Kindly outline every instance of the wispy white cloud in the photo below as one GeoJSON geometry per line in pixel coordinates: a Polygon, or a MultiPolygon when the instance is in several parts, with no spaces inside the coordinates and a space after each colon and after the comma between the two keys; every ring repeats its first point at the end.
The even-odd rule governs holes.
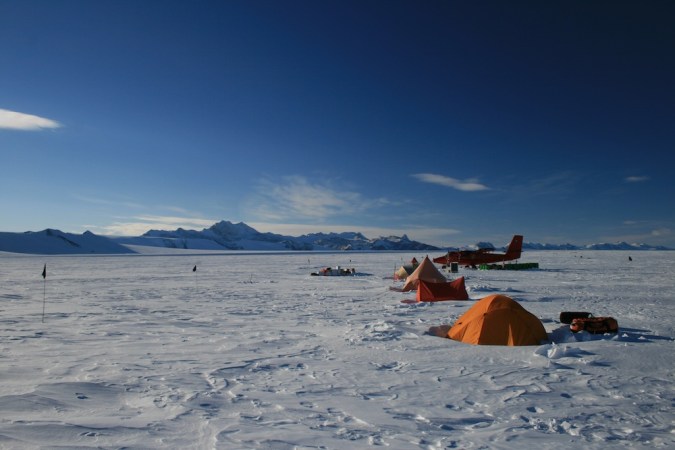
{"type": "Polygon", "coordinates": [[[209,227],[217,222],[217,220],[200,218],[175,216],[142,215],[137,217],[136,219],[150,224],[159,224],[163,226],[170,227],[169,229],[176,228],[198,228],[209,227]]]}
{"type": "Polygon", "coordinates": [[[261,232],[268,232],[291,236],[297,236],[315,233],[326,233],[333,232],[337,233],[348,232],[360,232],[369,237],[377,237],[383,235],[394,235],[402,231],[391,228],[387,228],[355,225],[319,224],[274,223],[261,222],[251,222],[247,224],[261,232]]]}
{"type": "MultiPolygon", "coordinates": [[[[136,210],[147,210],[151,209],[149,206],[132,200],[121,198],[123,199],[107,198],[100,197],[78,194],[73,194],[72,197],[79,201],[95,205],[113,207],[118,210],[121,208],[136,210]]],[[[182,207],[173,205],[159,205],[152,207],[153,210],[160,211],[168,211],[172,214],[178,214],[178,217],[199,217],[201,214],[197,212],[191,211],[182,207]]],[[[156,215],[153,217],[171,217],[164,215],[156,215]]]]}
{"type": "Polygon", "coordinates": [[[337,233],[346,232],[359,232],[370,238],[377,238],[383,236],[401,236],[405,234],[412,240],[442,247],[447,244],[451,236],[458,234],[460,231],[452,229],[414,226],[397,228],[393,227],[387,227],[367,226],[355,224],[351,225],[342,225],[279,223],[255,222],[247,222],[250,226],[261,232],[268,232],[291,236],[297,236],[314,233],[324,233],[333,232],[337,233]]]}
{"type": "Polygon", "coordinates": [[[381,206],[389,203],[385,198],[369,199],[350,189],[331,186],[330,182],[312,182],[301,176],[288,176],[277,182],[267,179],[260,181],[258,187],[249,204],[249,215],[264,221],[277,222],[293,220],[321,221],[331,217],[354,215],[375,207],[381,206]]]}
{"type": "Polygon", "coordinates": [[[629,176],[625,178],[624,181],[630,183],[634,183],[648,181],[650,178],[646,176],[629,176]]]}
{"type": "Polygon", "coordinates": [[[0,129],[8,129],[30,131],[36,131],[46,129],[60,128],[62,126],[60,123],[53,120],[37,116],[3,109],[0,109],[0,129]]]}
{"type": "Polygon", "coordinates": [[[141,209],[145,206],[136,202],[131,201],[119,200],[112,200],[84,195],[77,194],[73,194],[73,198],[80,201],[96,205],[111,206],[128,208],[135,209],[141,209]]]}
{"type": "Polygon", "coordinates": [[[625,242],[639,244],[644,243],[652,245],[661,245],[672,248],[675,231],[672,226],[672,222],[666,222],[647,220],[626,220],[621,223],[621,227],[614,229],[598,238],[595,242],[625,242]]]}
{"type": "Polygon", "coordinates": [[[411,176],[423,182],[439,185],[456,189],[462,191],[470,191],[468,192],[477,191],[488,190],[488,187],[474,179],[460,180],[442,175],[427,173],[418,173],[411,176]]]}
{"type": "Polygon", "coordinates": [[[383,214],[387,214],[385,207],[401,208],[402,201],[383,198],[370,198],[343,184],[336,180],[311,181],[303,176],[289,176],[276,180],[266,179],[260,181],[255,193],[249,200],[245,215],[251,219],[245,222],[259,231],[292,236],[324,232],[359,232],[370,238],[376,238],[382,236],[401,236],[405,233],[410,239],[441,246],[448,242],[449,237],[460,231],[447,228],[435,228],[417,224],[413,225],[401,223],[401,214],[397,214],[390,226],[377,226],[369,224],[369,217],[377,213],[378,222],[382,223],[383,214]]]}
{"type": "Polygon", "coordinates": [[[140,216],[121,218],[117,221],[111,224],[97,227],[91,227],[93,232],[105,235],[130,236],[136,236],[141,235],[152,229],[165,230],[174,230],[179,228],[200,230],[212,226],[218,220],[189,217],[169,216],[147,215],[140,215],[140,216]]]}
{"type": "Polygon", "coordinates": [[[516,200],[521,201],[535,197],[566,198],[570,196],[580,188],[583,184],[585,175],[581,172],[563,171],[564,172],[551,173],[538,178],[528,178],[520,175],[514,179],[513,184],[507,189],[510,196],[510,200],[516,200]]]}
{"type": "Polygon", "coordinates": [[[673,230],[672,229],[663,227],[664,228],[655,229],[651,231],[650,235],[654,237],[667,237],[672,235],[673,234],[673,230]]]}

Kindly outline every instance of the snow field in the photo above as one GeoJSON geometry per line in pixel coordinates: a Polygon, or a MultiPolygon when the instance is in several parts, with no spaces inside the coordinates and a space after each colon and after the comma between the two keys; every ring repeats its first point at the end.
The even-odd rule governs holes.
{"type": "Polygon", "coordinates": [[[675,252],[631,252],[634,262],[628,263],[628,251],[545,251],[524,253],[523,261],[540,262],[540,271],[476,271],[460,269],[468,289],[473,300],[495,293],[508,294],[541,319],[554,342],[532,347],[471,346],[425,334],[432,325],[451,324],[474,303],[461,301],[407,305],[399,301],[415,294],[390,292],[393,270],[419,253],[257,253],[45,257],[0,254],[0,448],[194,448],[248,449],[363,448],[512,448],[517,445],[565,448],[578,443],[587,448],[669,448],[675,446],[673,351],[675,300],[675,252]],[[619,335],[574,335],[558,321],[559,312],[576,310],[616,317],[621,329],[619,335]],[[359,277],[310,277],[320,267],[337,265],[357,268],[359,277]],[[47,293],[45,322],[41,323],[43,292],[47,293]],[[46,292],[40,273],[47,262],[46,292]]]}

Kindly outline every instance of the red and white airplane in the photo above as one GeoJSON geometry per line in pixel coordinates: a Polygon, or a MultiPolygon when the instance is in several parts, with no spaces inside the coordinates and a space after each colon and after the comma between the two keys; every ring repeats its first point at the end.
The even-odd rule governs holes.
{"type": "Polygon", "coordinates": [[[444,264],[457,263],[460,265],[474,267],[481,264],[489,264],[519,259],[521,255],[523,239],[523,235],[514,235],[512,240],[507,248],[506,253],[493,253],[491,249],[466,250],[458,251],[449,251],[446,255],[432,259],[435,263],[444,264]]]}

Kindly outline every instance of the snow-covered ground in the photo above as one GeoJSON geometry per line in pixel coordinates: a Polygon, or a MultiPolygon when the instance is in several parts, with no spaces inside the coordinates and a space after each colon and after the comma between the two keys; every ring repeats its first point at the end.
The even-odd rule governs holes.
{"type": "Polygon", "coordinates": [[[42,256],[0,255],[0,448],[286,449],[387,447],[392,449],[485,448],[675,448],[675,252],[567,251],[525,252],[522,262],[540,262],[540,271],[461,271],[473,300],[498,292],[509,295],[540,318],[554,342],[534,347],[472,346],[424,334],[432,326],[452,323],[474,303],[462,301],[407,305],[400,302],[415,295],[389,291],[394,270],[420,253],[260,253],[97,256],[42,256]],[[615,316],[622,330],[616,336],[571,335],[558,321],[560,311],[576,311],[615,316]],[[310,271],[337,265],[357,268],[358,277],[311,277],[310,271]],[[40,274],[47,263],[46,286],[40,274]],[[45,321],[41,321],[45,293],[45,321]]]}

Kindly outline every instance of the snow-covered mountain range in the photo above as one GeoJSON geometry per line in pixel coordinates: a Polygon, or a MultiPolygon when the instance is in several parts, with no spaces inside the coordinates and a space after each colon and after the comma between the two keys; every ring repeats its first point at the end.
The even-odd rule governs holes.
{"type": "MultiPolygon", "coordinates": [[[[358,232],[330,233],[313,233],[295,237],[271,233],[261,233],[244,223],[232,223],[228,221],[222,221],[200,231],[180,229],[172,231],[152,230],[139,237],[108,237],[96,235],[88,231],[82,234],[68,233],[52,229],[35,232],[14,233],[10,232],[0,232],[0,252],[39,254],[111,254],[136,253],[138,246],[177,249],[206,250],[253,250],[282,251],[293,250],[316,251],[354,250],[369,251],[385,250],[394,251],[427,251],[442,250],[437,247],[409,239],[406,235],[382,237],[371,239],[358,232]]],[[[551,244],[523,243],[523,250],[671,250],[664,247],[657,247],[644,244],[629,244],[625,242],[578,246],[571,244],[555,245],[551,244]]],[[[488,242],[480,242],[467,248],[494,248],[501,251],[488,242]]]]}
{"type": "Polygon", "coordinates": [[[303,250],[307,251],[316,250],[437,250],[437,247],[410,240],[405,234],[401,237],[395,236],[381,237],[374,239],[370,239],[357,232],[331,233],[316,233],[303,235],[296,237],[270,233],[262,233],[242,222],[234,224],[228,221],[221,221],[202,231],[179,229],[172,231],[152,230],[139,237],[127,238],[115,238],[116,241],[123,244],[152,246],[172,248],[212,250],[303,250]]]}
{"type": "Polygon", "coordinates": [[[564,244],[551,244],[529,243],[523,243],[523,250],[673,250],[663,246],[653,246],[642,243],[641,244],[635,243],[631,244],[626,242],[617,242],[615,243],[602,243],[590,244],[582,246],[573,245],[568,243],[564,244]]]}
{"type": "Polygon", "coordinates": [[[163,248],[201,250],[325,250],[400,250],[405,251],[428,250],[438,250],[438,247],[411,240],[405,234],[401,237],[393,236],[370,239],[357,232],[308,234],[297,237],[268,233],[262,233],[243,223],[234,224],[228,221],[222,221],[202,231],[179,229],[172,231],[152,230],[139,237],[108,237],[96,235],[88,231],[82,234],[68,233],[52,229],[35,232],[16,233],[12,232],[0,232],[0,251],[16,253],[43,254],[106,254],[135,253],[134,246],[158,247],[163,248]]]}
{"type": "Polygon", "coordinates": [[[0,232],[0,251],[18,253],[41,254],[114,254],[135,253],[131,249],[107,237],[96,235],[88,231],[82,234],[65,233],[61,231],[52,229],[46,229],[42,231],[18,233],[10,232],[0,232]]]}

